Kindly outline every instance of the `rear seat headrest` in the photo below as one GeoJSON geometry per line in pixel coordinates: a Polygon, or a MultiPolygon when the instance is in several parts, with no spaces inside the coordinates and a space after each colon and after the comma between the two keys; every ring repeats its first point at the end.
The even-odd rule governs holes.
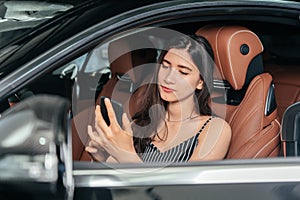
{"type": "MultiPolygon", "coordinates": [[[[149,63],[156,63],[157,52],[154,46],[148,38],[138,35],[129,36],[110,42],[108,48],[108,57],[110,65],[111,72],[113,73],[117,71],[124,74],[134,67],[149,63]]],[[[130,77],[134,79],[135,81],[135,77],[130,77]]]]}
{"type": "Polygon", "coordinates": [[[147,38],[143,36],[137,35],[133,35],[135,36],[129,36],[110,42],[108,48],[108,58],[110,63],[112,63],[122,56],[128,54],[128,55],[133,54],[134,54],[133,60],[129,60],[134,63],[132,64],[138,65],[139,63],[138,59],[141,59],[143,63],[152,61],[152,62],[156,60],[157,52],[154,47],[153,43],[147,38]]]}
{"type": "MultiPolygon", "coordinates": [[[[217,67],[221,77],[220,78],[227,81],[231,86],[234,90],[238,90],[242,89],[245,84],[248,71],[248,68],[253,59],[263,52],[263,46],[260,40],[257,35],[248,29],[244,27],[240,26],[228,26],[230,25],[223,26],[211,25],[207,25],[197,30],[196,35],[205,37],[211,45],[214,53],[215,61],[217,67]]],[[[262,73],[261,67],[258,67],[259,72],[250,72],[254,74],[262,73]]]]}

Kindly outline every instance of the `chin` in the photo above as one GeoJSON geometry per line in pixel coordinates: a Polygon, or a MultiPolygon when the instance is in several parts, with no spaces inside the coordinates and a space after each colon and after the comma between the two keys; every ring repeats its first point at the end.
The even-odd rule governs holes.
{"type": "Polygon", "coordinates": [[[162,96],[161,94],[161,98],[165,101],[170,103],[175,102],[179,101],[177,100],[179,99],[175,97],[177,96],[171,95],[167,95],[163,94],[162,96]]]}

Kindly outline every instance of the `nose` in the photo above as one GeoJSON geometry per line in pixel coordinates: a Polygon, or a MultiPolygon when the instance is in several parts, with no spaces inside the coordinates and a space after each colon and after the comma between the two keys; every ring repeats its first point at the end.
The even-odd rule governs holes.
{"type": "Polygon", "coordinates": [[[174,84],[175,82],[176,71],[174,70],[170,67],[167,71],[166,73],[166,77],[165,75],[164,81],[169,84],[174,84]]]}

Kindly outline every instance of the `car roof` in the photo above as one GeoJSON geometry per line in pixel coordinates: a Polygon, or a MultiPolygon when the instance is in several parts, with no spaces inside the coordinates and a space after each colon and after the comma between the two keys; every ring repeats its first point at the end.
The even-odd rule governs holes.
{"type": "MultiPolygon", "coordinates": [[[[95,0],[91,0],[75,6],[67,11],[48,20],[39,25],[25,36],[11,43],[0,51],[0,78],[4,76],[20,66],[21,66],[55,46],[69,38],[94,25],[105,20],[118,15],[138,8],[142,8],[148,11],[157,5],[157,8],[170,5],[175,5],[181,3],[196,3],[192,0],[179,0],[175,1],[169,0],[150,0],[138,1],[126,0],[122,1],[114,0],[107,0],[101,1],[95,0]],[[147,5],[154,5],[150,7],[147,5]]],[[[262,1],[258,0],[254,1],[210,1],[198,1],[200,2],[214,2],[214,4],[226,5],[226,3],[241,4],[241,2],[263,3],[267,4],[269,2],[286,4],[291,2],[283,1],[262,1]]],[[[64,3],[68,1],[60,1],[64,3]]]]}
{"type": "Polygon", "coordinates": [[[86,29],[104,20],[117,15],[121,13],[151,4],[164,1],[156,0],[134,1],[129,0],[120,2],[116,0],[103,1],[91,0],[75,6],[67,11],[48,20],[38,25],[33,29],[28,32],[26,32],[27,34],[15,41],[10,43],[0,50],[0,69],[2,73],[0,76],[11,71],[17,66],[24,64],[52,47],[86,29]],[[122,3],[122,7],[118,5],[122,3]],[[14,54],[14,56],[10,55],[14,54]]]}
{"type": "Polygon", "coordinates": [[[25,31],[26,32],[47,20],[72,8],[77,5],[82,4],[79,0],[69,1],[60,1],[52,0],[46,1],[44,0],[40,1],[36,0],[28,1],[6,1],[0,1],[0,37],[1,42],[0,45],[0,49],[23,35],[26,35],[25,31]]]}

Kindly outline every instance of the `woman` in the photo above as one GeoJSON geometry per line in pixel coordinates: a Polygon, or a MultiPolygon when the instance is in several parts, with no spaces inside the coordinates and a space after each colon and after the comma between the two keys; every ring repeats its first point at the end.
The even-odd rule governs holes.
{"type": "Polygon", "coordinates": [[[222,159],[225,157],[228,150],[231,138],[231,130],[228,124],[224,120],[212,116],[210,105],[210,90],[212,83],[212,74],[213,70],[212,51],[209,45],[205,39],[201,37],[193,38],[186,36],[182,36],[173,40],[162,52],[159,59],[160,64],[157,70],[158,71],[152,83],[146,86],[143,103],[144,107],[141,111],[135,114],[131,123],[124,113],[122,129],[117,122],[109,99],[105,99],[105,104],[108,110],[111,125],[107,126],[102,117],[99,106],[96,107],[95,132],[90,125],[87,130],[91,140],[86,150],[92,155],[95,160],[103,161],[109,156],[113,157],[117,162],[175,162],[198,161],[222,159]]]}

